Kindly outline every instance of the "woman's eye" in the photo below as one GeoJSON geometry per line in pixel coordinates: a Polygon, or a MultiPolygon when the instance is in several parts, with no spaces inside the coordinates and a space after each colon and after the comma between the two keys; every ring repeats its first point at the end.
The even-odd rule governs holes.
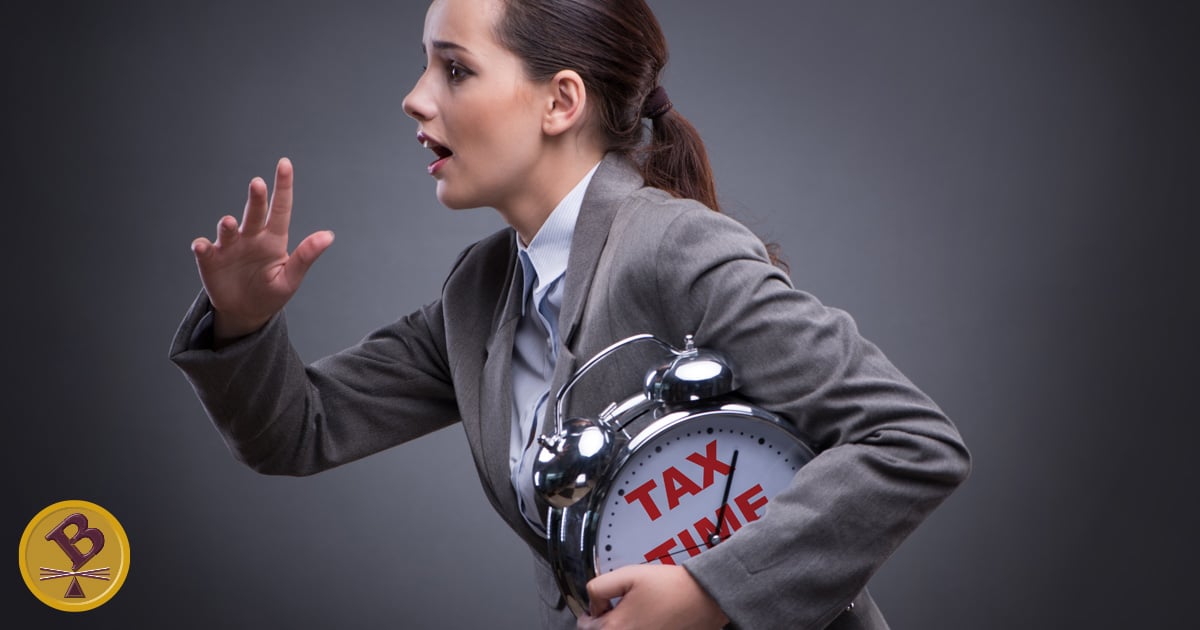
{"type": "Polygon", "coordinates": [[[464,67],[455,62],[453,62],[448,65],[447,72],[451,81],[457,82],[461,81],[469,76],[469,71],[464,67]]]}

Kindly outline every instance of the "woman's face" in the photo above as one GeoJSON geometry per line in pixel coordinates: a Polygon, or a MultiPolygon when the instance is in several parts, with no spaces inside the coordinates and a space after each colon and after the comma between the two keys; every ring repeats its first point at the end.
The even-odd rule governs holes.
{"type": "Polygon", "coordinates": [[[525,188],[542,147],[540,87],[526,78],[520,59],[497,42],[492,30],[503,9],[500,0],[434,0],[427,13],[422,43],[427,57],[427,67],[403,102],[404,112],[418,122],[418,139],[436,153],[428,171],[436,179],[438,200],[449,208],[510,207],[525,188]]]}

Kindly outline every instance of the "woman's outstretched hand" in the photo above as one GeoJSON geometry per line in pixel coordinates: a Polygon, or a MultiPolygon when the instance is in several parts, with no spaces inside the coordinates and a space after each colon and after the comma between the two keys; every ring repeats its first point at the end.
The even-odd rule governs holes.
{"type": "Polygon", "coordinates": [[[218,342],[232,340],[258,330],[276,313],[280,311],[295,293],[311,265],[333,243],[332,231],[316,232],[305,238],[289,256],[288,251],[288,234],[293,194],[293,168],[289,159],[283,157],[277,164],[273,195],[268,206],[266,183],[258,176],[251,180],[243,217],[240,227],[234,217],[227,215],[219,219],[216,243],[201,236],[191,243],[203,284],[214,310],[214,334],[218,342]]]}

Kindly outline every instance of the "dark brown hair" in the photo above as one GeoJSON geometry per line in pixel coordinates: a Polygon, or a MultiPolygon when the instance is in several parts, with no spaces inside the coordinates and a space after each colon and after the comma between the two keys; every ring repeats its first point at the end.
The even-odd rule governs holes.
{"type": "MultiPolygon", "coordinates": [[[[534,81],[547,81],[564,68],[578,72],[587,87],[608,149],[634,158],[646,183],[680,198],[694,199],[719,212],[714,178],[704,145],[696,129],[673,108],[650,120],[649,142],[644,142],[643,108],[649,95],[658,85],[669,55],[661,26],[644,0],[503,0],[504,10],[495,30],[498,41],[522,59],[528,77],[534,81]]],[[[777,246],[767,244],[772,262],[785,268],[777,256],[777,246]]]]}

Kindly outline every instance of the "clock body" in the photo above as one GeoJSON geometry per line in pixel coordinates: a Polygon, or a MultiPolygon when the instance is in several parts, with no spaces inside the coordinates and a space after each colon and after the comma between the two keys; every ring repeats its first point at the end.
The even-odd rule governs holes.
{"type": "Polygon", "coordinates": [[[646,563],[678,564],[718,545],[769,512],[772,498],[791,483],[796,473],[814,455],[792,426],[769,412],[725,396],[683,404],[647,408],[644,397],[632,399],[610,411],[615,425],[645,424],[634,437],[619,431],[613,445],[616,455],[595,488],[586,499],[564,508],[551,508],[548,521],[550,558],[563,593],[576,616],[588,610],[586,583],[593,578],[626,565],[646,563]]]}

